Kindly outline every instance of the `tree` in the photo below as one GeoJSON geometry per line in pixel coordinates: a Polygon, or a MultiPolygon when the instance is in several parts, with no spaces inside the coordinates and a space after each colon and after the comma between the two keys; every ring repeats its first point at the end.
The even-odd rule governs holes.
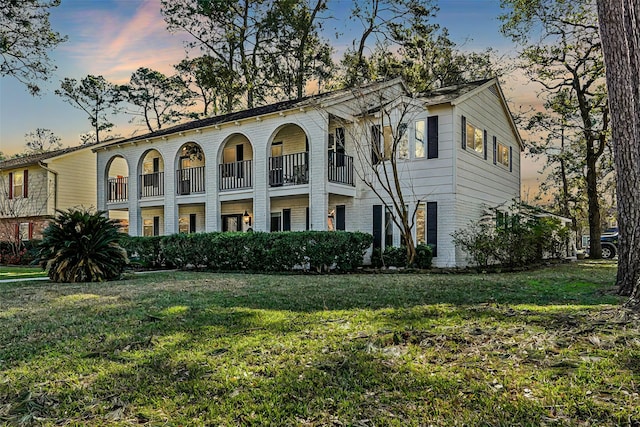
{"type": "Polygon", "coordinates": [[[271,24],[266,18],[272,3],[262,0],[219,0],[204,0],[196,2],[189,0],[162,0],[162,11],[170,31],[186,31],[195,40],[187,45],[191,48],[197,47],[206,55],[213,57],[221,64],[225,65],[224,79],[222,89],[226,96],[223,112],[231,112],[239,102],[241,95],[245,97],[245,106],[251,108],[260,103],[268,96],[269,82],[262,59],[267,45],[271,42],[271,24]]]}
{"type": "Polygon", "coordinates": [[[60,5],[60,0],[5,0],[0,3],[0,54],[2,58],[0,64],[0,76],[12,76],[27,86],[30,93],[36,95],[41,90],[36,82],[40,80],[47,80],[56,67],[52,63],[48,55],[48,51],[65,41],[66,37],[52,30],[49,21],[50,9],[60,5]]]}
{"type": "Polygon", "coordinates": [[[272,68],[269,74],[280,91],[290,99],[294,98],[298,99],[304,97],[306,84],[311,80],[316,80],[320,86],[330,78],[333,66],[333,62],[331,57],[332,49],[326,41],[321,40],[319,33],[327,10],[327,0],[292,0],[290,1],[278,1],[271,11],[270,21],[279,23],[273,27],[276,32],[274,40],[275,48],[271,50],[270,57],[267,62],[272,68]]]}
{"type": "Polygon", "coordinates": [[[210,115],[216,115],[225,109],[224,102],[225,98],[225,94],[222,88],[227,80],[225,76],[225,66],[221,63],[212,57],[207,55],[189,59],[184,59],[175,67],[182,79],[193,92],[195,97],[202,103],[202,111],[199,117],[207,117],[210,115]]]}
{"type": "Polygon", "coordinates": [[[598,15],[606,66],[606,74],[612,118],[612,139],[617,177],[617,196],[619,239],[618,253],[619,253],[617,282],[620,294],[631,297],[631,306],[640,307],[640,262],[639,258],[640,244],[640,199],[637,194],[640,183],[640,77],[638,73],[640,69],[640,4],[635,0],[598,0],[598,15]]]}
{"type": "Polygon", "coordinates": [[[175,123],[186,117],[193,117],[194,113],[189,112],[188,108],[194,105],[193,94],[184,81],[178,76],[168,77],[162,73],[145,67],[140,67],[132,74],[129,85],[120,86],[123,98],[138,109],[124,111],[134,116],[133,122],[137,117],[146,126],[149,132],[160,129],[165,125],[175,123]]]}
{"type": "Polygon", "coordinates": [[[412,90],[417,93],[432,89],[500,75],[505,71],[494,65],[492,49],[482,52],[463,52],[449,37],[448,31],[430,22],[438,10],[430,0],[376,0],[364,5],[357,1],[352,10],[352,19],[359,21],[364,29],[359,40],[354,41],[353,47],[346,51],[341,64],[340,86],[347,87],[356,84],[401,76],[412,90]]]}
{"type": "Polygon", "coordinates": [[[609,113],[604,76],[604,65],[598,28],[594,0],[567,1],[563,0],[533,0],[525,2],[518,0],[501,0],[501,4],[508,12],[501,17],[503,23],[502,32],[521,46],[521,66],[529,78],[542,86],[542,96],[548,99],[559,96],[565,91],[572,94],[568,98],[573,103],[562,113],[566,123],[565,131],[574,133],[581,142],[583,163],[585,170],[585,183],[588,206],[591,247],[590,257],[601,258],[601,228],[600,195],[598,189],[599,169],[606,160],[602,158],[606,153],[609,129],[609,113]],[[539,29],[541,39],[533,40],[530,33],[539,29]]]}
{"type": "Polygon", "coordinates": [[[389,42],[392,38],[392,32],[401,32],[413,24],[422,22],[421,29],[430,32],[436,31],[438,27],[432,24],[428,24],[429,19],[436,15],[437,8],[432,4],[432,0],[373,0],[369,2],[354,1],[351,11],[351,20],[358,23],[363,29],[359,39],[354,40],[352,47],[345,52],[342,60],[343,74],[341,78],[343,87],[350,87],[377,79],[376,74],[372,66],[370,58],[366,55],[366,50],[371,46],[382,46],[382,51],[388,52],[389,42]]]}
{"type": "Polygon", "coordinates": [[[107,113],[110,111],[116,111],[118,105],[121,101],[121,95],[118,89],[112,84],[105,80],[103,76],[97,76],[89,75],[78,82],[76,79],[66,78],[61,82],[61,87],[54,92],[62,97],[64,101],[86,113],[93,129],[95,133],[95,142],[100,143],[100,133],[104,131],[109,131],[114,125],[108,120],[107,113]]]}
{"type": "Polygon", "coordinates": [[[25,134],[26,146],[29,154],[42,153],[62,148],[61,138],[57,136],[49,129],[37,128],[35,131],[25,134]]]}
{"type": "Polygon", "coordinates": [[[308,79],[325,79],[332,63],[328,44],[320,39],[318,32],[323,14],[326,10],[326,0],[215,0],[204,0],[196,2],[189,0],[162,0],[162,11],[170,31],[186,31],[194,40],[188,43],[188,49],[198,48],[205,60],[194,65],[202,73],[196,80],[206,84],[209,88],[216,87],[218,95],[224,95],[224,101],[220,103],[222,113],[233,111],[238,106],[249,108],[261,105],[277,96],[302,97],[308,79]]]}
{"type": "MultiPolygon", "coordinates": [[[[413,237],[413,230],[416,226],[416,216],[418,208],[426,199],[427,194],[417,194],[414,185],[412,171],[405,159],[409,159],[408,132],[408,124],[414,122],[415,115],[424,110],[422,104],[416,99],[398,91],[383,88],[365,92],[358,87],[351,89],[355,102],[351,116],[359,118],[351,122],[344,121],[343,127],[349,134],[349,140],[355,141],[355,172],[360,180],[371,190],[385,207],[387,213],[400,232],[402,243],[407,248],[407,264],[412,265],[416,258],[416,243],[413,237]]],[[[340,156],[335,156],[335,162],[340,161],[340,156]]]]}

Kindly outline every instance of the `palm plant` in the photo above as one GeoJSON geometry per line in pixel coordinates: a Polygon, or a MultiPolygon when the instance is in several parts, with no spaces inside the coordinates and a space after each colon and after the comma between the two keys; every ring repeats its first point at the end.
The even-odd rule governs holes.
{"type": "Polygon", "coordinates": [[[122,235],[118,230],[117,222],[104,216],[104,212],[92,212],[88,210],[80,210],[71,209],[64,211],[59,211],[44,232],[38,255],[40,264],[43,268],[48,270],[48,275],[51,280],[57,282],[83,282],[113,280],[120,277],[128,260],[126,252],[118,243],[122,235]]]}

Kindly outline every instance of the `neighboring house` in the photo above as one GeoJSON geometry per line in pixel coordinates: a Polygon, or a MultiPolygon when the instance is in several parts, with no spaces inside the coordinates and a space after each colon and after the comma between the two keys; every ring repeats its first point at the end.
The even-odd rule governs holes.
{"type": "Polygon", "coordinates": [[[191,122],[93,148],[98,157],[98,207],[119,218],[127,217],[130,235],[163,235],[181,232],[226,231],[337,230],[360,231],[374,234],[374,246],[401,245],[400,234],[385,211],[385,205],[363,181],[372,174],[370,169],[385,167],[393,129],[403,129],[398,155],[400,168],[399,182],[411,212],[416,211],[413,231],[416,241],[431,244],[436,249],[435,266],[465,265],[465,257],[452,244],[451,233],[481,216],[485,206],[502,204],[520,197],[520,155],[522,143],[497,80],[490,79],[438,90],[417,97],[411,96],[401,79],[371,84],[354,90],[341,90],[191,122]],[[373,157],[371,146],[373,141],[381,146],[378,155],[373,157]]]}
{"type": "Polygon", "coordinates": [[[79,206],[95,208],[97,204],[96,191],[96,156],[92,151],[94,144],[29,155],[0,162],[0,241],[15,242],[41,238],[49,218],[54,215],[56,209],[66,209],[79,206]]]}

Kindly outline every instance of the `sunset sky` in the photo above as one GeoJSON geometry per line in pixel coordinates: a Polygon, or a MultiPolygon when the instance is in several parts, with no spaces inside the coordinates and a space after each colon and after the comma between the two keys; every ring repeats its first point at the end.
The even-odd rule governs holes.
{"type": "MultiPolygon", "coordinates": [[[[64,77],[80,79],[88,74],[101,75],[113,83],[125,83],[138,67],[145,66],[169,74],[174,74],[173,66],[186,56],[183,45],[186,35],[169,33],[160,12],[160,0],[62,0],[61,6],[52,9],[51,20],[53,29],[68,36],[68,41],[58,46],[51,55],[58,68],[49,82],[42,84],[43,96],[33,97],[14,79],[6,77],[0,78],[0,151],[10,155],[23,150],[26,134],[38,128],[48,128],[61,138],[64,146],[76,146],[79,142],[79,135],[91,130],[85,114],[65,103],[53,93],[64,77]]],[[[434,21],[449,30],[451,38],[466,50],[482,50],[491,46],[501,54],[513,56],[516,52],[515,47],[499,33],[499,0],[439,0],[440,11],[434,21]]],[[[339,52],[361,31],[347,18],[335,19],[327,23],[324,34],[339,52]],[[336,32],[343,34],[337,39],[336,32]]],[[[521,79],[507,76],[503,89],[512,103],[512,108],[525,107],[536,101],[532,85],[525,85],[521,79]]],[[[329,6],[334,17],[347,17],[352,0],[329,0],[329,6]]],[[[128,117],[118,117],[114,133],[126,137],[141,129],[128,123],[128,117]]],[[[525,159],[522,176],[524,180],[536,179],[538,166],[525,159]]]]}

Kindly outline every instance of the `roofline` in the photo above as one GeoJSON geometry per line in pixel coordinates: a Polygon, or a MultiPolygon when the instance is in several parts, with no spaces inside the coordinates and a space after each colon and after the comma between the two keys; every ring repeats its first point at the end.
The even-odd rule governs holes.
{"type": "Polygon", "coordinates": [[[282,103],[291,102],[291,106],[261,114],[257,113],[245,117],[234,119],[232,116],[252,109],[248,109],[227,113],[226,114],[183,123],[170,128],[160,130],[112,142],[93,148],[94,152],[105,150],[115,147],[143,142],[150,142],[157,139],[166,139],[171,136],[178,135],[189,132],[199,133],[206,129],[213,128],[217,129],[221,126],[253,120],[258,120],[262,118],[276,115],[281,116],[295,110],[303,111],[307,108],[313,108],[319,106],[324,108],[338,104],[354,97],[354,91],[359,90],[367,94],[377,90],[384,89],[400,83],[406,94],[411,94],[401,76],[396,78],[380,82],[375,82],[359,87],[340,89],[334,91],[313,95],[296,100],[282,101],[254,108],[258,109],[282,103]],[[219,117],[222,121],[180,130],[185,124],[216,119],[214,118],[219,117]],[[339,95],[334,99],[329,97],[333,95],[339,95]],[[328,98],[325,102],[316,102],[328,98]],[[155,132],[160,132],[156,135],[151,135],[155,132]],[[230,117],[225,119],[226,115],[230,117]]]}
{"type": "Polygon", "coordinates": [[[36,153],[22,157],[20,157],[4,160],[7,161],[25,159],[25,163],[19,163],[13,166],[5,167],[0,163],[0,170],[8,170],[37,165],[37,166],[48,161],[55,160],[81,151],[85,149],[91,149],[94,153],[97,147],[111,142],[113,141],[106,141],[108,142],[95,143],[87,145],[82,145],[73,147],[69,147],[49,152],[40,153],[36,153]]]}

